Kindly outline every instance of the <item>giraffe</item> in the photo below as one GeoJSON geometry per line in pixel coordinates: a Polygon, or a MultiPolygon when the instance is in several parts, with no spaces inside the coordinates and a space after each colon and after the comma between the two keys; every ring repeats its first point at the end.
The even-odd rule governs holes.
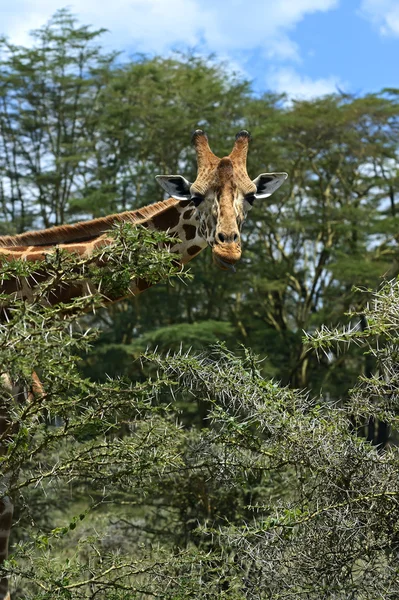
{"type": "MultiPolygon", "coordinates": [[[[170,250],[179,254],[181,264],[186,264],[207,246],[211,247],[215,265],[222,270],[234,270],[234,266],[241,256],[241,227],[254,202],[267,198],[282,185],[287,177],[287,173],[263,173],[253,180],[248,177],[246,163],[250,134],[244,129],[236,135],[234,146],[229,156],[219,158],[211,151],[206,134],[201,130],[196,130],[192,138],[197,158],[197,176],[193,184],[181,175],[160,175],[155,178],[170,197],[166,200],[145,207],[135,211],[129,211],[75,224],[55,227],[47,230],[28,232],[13,236],[0,236],[0,257],[31,261],[40,261],[57,247],[84,257],[89,256],[95,249],[105,247],[110,243],[109,230],[117,223],[128,222],[157,230],[168,231],[180,239],[170,250]]],[[[6,482],[0,479],[0,568],[7,556],[13,509],[13,503],[7,492],[6,482]]],[[[3,282],[0,286],[0,291],[30,301],[36,281],[20,278],[3,282]]],[[[67,302],[73,298],[87,294],[90,283],[86,281],[80,285],[65,285],[53,291],[49,299],[50,303],[67,302]]],[[[145,280],[134,280],[128,292],[136,296],[150,286],[145,280]]],[[[0,600],[10,600],[7,578],[0,580],[0,600]]],[[[6,434],[8,421],[6,412],[0,408],[0,438],[6,434]]],[[[0,455],[5,452],[4,443],[0,448],[0,455]]]]}

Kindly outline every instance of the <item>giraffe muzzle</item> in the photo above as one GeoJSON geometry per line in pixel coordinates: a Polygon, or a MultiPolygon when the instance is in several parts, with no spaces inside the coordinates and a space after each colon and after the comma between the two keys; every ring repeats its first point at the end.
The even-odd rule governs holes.
{"type": "Polygon", "coordinates": [[[241,258],[241,246],[239,242],[233,242],[229,243],[224,243],[220,244],[216,243],[213,247],[213,258],[214,262],[220,269],[224,270],[228,270],[235,271],[234,266],[237,261],[241,258]]]}
{"type": "Polygon", "coordinates": [[[224,270],[228,270],[231,272],[235,273],[236,271],[234,264],[230,263],[229,263],[225,261],[216,255],[214,253],[213,256],[214,262],[219,269],[224,270]]]}

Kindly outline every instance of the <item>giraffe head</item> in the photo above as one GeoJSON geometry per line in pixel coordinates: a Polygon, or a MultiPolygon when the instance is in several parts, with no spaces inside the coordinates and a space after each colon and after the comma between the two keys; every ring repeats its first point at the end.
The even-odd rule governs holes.
{"type": "Polygon", "coordinates": [[[193,143],[196,149],[198,169],[195,181],[191,183],[181,175],[157,176],[158,182],[170,196],[179,200],[191,200],[196,209],[196,217],[199,233],[212,249],[214,261],[221,269],[234,269],[234,264],[241,258],[241,243],[240,234],[242,225],[254,201],[267,198],[280,187],[287,177],[287,173],[263,173],[253,180],[247,175],[246,160],[250,135],[244,129],[237,134],[234,146],[229,156],[220,159],[211,151],[206,134],[201,130],[196,130],[193,135],[193,143]]]}

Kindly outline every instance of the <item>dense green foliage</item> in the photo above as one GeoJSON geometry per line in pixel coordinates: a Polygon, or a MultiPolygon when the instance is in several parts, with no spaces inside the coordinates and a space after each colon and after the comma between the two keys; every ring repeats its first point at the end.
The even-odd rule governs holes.
{"type": "MultiPolygon", "coordinates": [[[[399,102],[397,89],[360,97],[337,95],[306,102],[289,102],[273,93],[254,97],[250,84],[235,77],[224,65],[189,54],[165,58],[134,57],[128,60],[102,51],[99,32],[78,24],[67,11],[59,11],[48,25],[36,32],[34,48],[14,47],[4,40],[0,43],[0,210],[2,234],[75,221],[138,207],[162,199],[154,175],[180,173],[191,179],[195,176],[195,156],[187,141],[196,125],[207,130],[215,154],[229,153],[236,132],[244,126],[252,132],[248,173],[286,170],[290,177],[272,201],[255,204],[243,229],[243,257],[235,275],[217,272],[206,250],[189,265],[192,277],[178,273],[169,254],[156,249],[161,238],[124,226],[117,232],[104,269],[57,251],[47,263],[49,282],[39,287],[32,306],[7,300],[13,318],[0,327],[1,368],[29,388],[34,364],[46,390],[28,405],[19,405],[5,388],[0,400],[12,409],[11,435],[0,464],[18,508],[9,564],[16,598],[36,599],[227,598],[233,600],[273,598],[391,599],[398,598],[398,451],[392,441],[397,440],[397,340],[399,292],[396,282],[399,102]],[[88,268],[108,296],[124,292],[132,276],[161,282],[141,296],[102,310],[99,295],[58,307],[46,308],[41,300],[55,282],[81,278],[88,268]]],[[[22,275],[38,267],[23,263],[2,263],[2,278],[22,275]]]]}
{"type": "MultiPolygon", "coordinates": [[[[316,600],[323,598],[395,599],[399,592],[397,523],[399,519],[399,450],[393,445],[382,453],[359,436],[355,425],[371,418],[383,420],[396,436],[399,424],[397,366],[399,285],[391,282],[375,295],[365,313],[350,315],[354,323],[365,315],[369,329],[322,330],[308,339],[310,346],[328,352],[354,342],[376,357],[376,373],[370,378],[361,377],[344,403],[340,406],[276,384],[262,377],[258,360],[247,350],[241,359],[221,345],[201,354],[179,352],[165,357],[149,353],[140,360],[157,375],[137,383],[119,380],[96,383],[79,375],[77,353],[91,344],[93,335],[71,326],[87,308],[102,302],[99,296],[52,308],[9,301],[12,320],[1,327],[0,361],[21,385],[30,386],[31,366],[37,364],[46,392],[21,405],[4,387],[0,404],[9,406],[11,418],[6,454],[0,458],[2,475],[8,478],[7,490],[16,498],[18,511],[11,556],[5,566],[18,597],[27,599],[128,598],[225,598],[237,600],[301,596],[316,600]],[[203,407],[203,425],[190,423],[187,407],[194,402],[203,407]]],[[[115,272],[126,274],[125,260],[119,261],[117,245],[108,252],[115,272]]],[[[162,263],[148,236],[139,247],[147,246],[154,265],[162,263]]],[[[73,258],[69,257],[64,265],[69,274],[73,258]]],[[[13,263],[3,271],[16,275],[13,263]]],[[[138,239],[130,241],[133,254],[138,239]]],[[[79,272],[79,258],[73,273],[79,272]]]]}

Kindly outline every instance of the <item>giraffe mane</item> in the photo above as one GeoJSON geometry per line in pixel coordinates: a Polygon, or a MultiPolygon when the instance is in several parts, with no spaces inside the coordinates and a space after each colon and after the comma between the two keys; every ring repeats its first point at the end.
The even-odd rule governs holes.
{"type": "Polygon", "coordinates": [[[180,202],[170,197],[168,200],[159,202],[139,209],[134,211],[128,211],[70,225],[62,225],[43,230],[31,231],[26,232],[12,236],[0,236],[0,247],[27,246],[37,246],[88,241],[110,230],[115,223],[128,222],[135,224],[145,223],[153,217],[165,211],[180,202]]]}

